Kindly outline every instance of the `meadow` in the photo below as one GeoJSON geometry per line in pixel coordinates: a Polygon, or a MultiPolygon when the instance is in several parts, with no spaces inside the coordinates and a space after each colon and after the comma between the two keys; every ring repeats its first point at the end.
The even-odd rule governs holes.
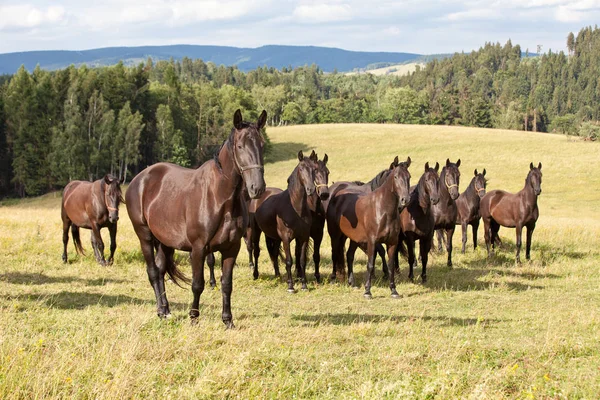
{"type": "MultiPolygon", "coordinates": [[[[221,293],[207,288],[202,296],[199,324],[192,326],[187,315],[192,298],[191,290],[166,283],[174,319],[159,320],[137,240],[123,205],[121,209],[115,265],[101,268],[93,258],[88,231],[81,231],[86,257],[77,256],[70,240],[68,265],[63,264],[59,192],[23,201],[7,200],[0,207],[0,398],[368,398],[597,398],[600,388],[600,250],[600,155],[598,144],[570,141],[559,135],[458,127],[356,124],[268,128],[273,148],[264,172],[268,186],[282,187],[297,162],[296,152],[313,150],[329,156],[330,182],[341,180],[368,180],[391,163],[395,155],[412,157],[412,182],[416,184],[425,163],[461,159],[461,191],[468,185],[475,169],[487,168],[488,189],[521,190],[531,162],[542,162],[543,182],[539,206],[541,215],[533,236],[532,261],[516,266],[514,229],[500,229],[503,246],[495,257],[487,261],[482,229],[479,233],[479,248],[460,255],[460,226],[454,237],[454,269],[446,268],[446,254],[431,256],[427,285],[408,282],[406,261],[401,259],[401,272],[397,280],[400,299],[391,298],[378,261],[372,300],[363,299],[363,291],[340,283],[315,284],[311,260],[308,267],[309,291],[289,295],[284,282],[275,279],[265,250],[261,253],[260,279],[253,281],[243,245],[235,268],[232,308],[236,329],[227,331],[221,321],[221,293]]],[[[332,270],[328,235],[322,246],[322,275],[332,270]]],[[[363,286],[367,259],[359,250],[355,267],[358,282],[363,286]]],[[[190,274],[187,253],[176,254],[182,270],[190,274]]],[[[102,233],[108,249],[108,231],[102,233]]]]}

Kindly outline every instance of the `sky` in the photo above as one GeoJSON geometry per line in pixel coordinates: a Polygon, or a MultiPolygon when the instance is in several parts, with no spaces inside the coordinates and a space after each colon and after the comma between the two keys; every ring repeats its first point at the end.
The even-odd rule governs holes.
{"type": "Polygon", "coordinates": [[[36,50],[81,50],[101,47],[182,44],[223,45],[241,47],[258,47],[269,44],[292,45],[310,45],[342,48],[347,50],[405,52],[424,54],[448,53],[474,50],[488,42],[504,43],[509,39],[534,53],[539,44],[543,50],[566,50],[566,37],[569,32],[577,33],[582,27],[596,24],[600,19],[600,0],[505,0],[501,1],[463,0],[316,0],[109,0],[97,1],[75,0],[0,0],[0,53],[36,50]]]}

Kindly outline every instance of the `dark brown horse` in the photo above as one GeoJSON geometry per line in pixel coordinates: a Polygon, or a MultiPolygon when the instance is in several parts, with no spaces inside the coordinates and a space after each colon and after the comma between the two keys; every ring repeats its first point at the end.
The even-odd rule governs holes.
{"type": "Polygon", "coordinates": [[[467,233],[468,225],[472,225],[473,241],[474,250],[477,248],[477,233],[480,220],[480,199],[484,197],[486,193],[487,179],[485,178],[486,172],[485,168],[481,174],[475,168],[474,176],[466,190],[460,195],[456,201],[458,212],[456,223],[461,225],[462,229],[462,253],[465,253],[467,238],[467,233]]]}
{"type": "Polygon", "coordinates": [[[240,248],[241,238],[247,223],[240,194],[244,182],[250,198],[260,197],[265,188],[263,172],[263,153],[264,139],[260,132],[266,122],[266,111],[262,112],[257,123],[243,122],[241,112],[237,109],[233,119],[234,127],[229,136],[213,159],[194,170],[167,163],[159,163],[145,169],[132,180],[126,194],[128,213],[140,242],[147,267],[148,276],[155,293],[158,317],[169,317],[170,311],[165,291],[164,278],[166,272],[176,284],[180,280],[188,280],[177,268],[173,260],[174,249],[191,251],[193,304],[189,313],[193,323],[198,318],[200,297],[204,289],[204,262],[208,254],[215,251],[221,252],[222,258],[221,288],[223,297],[222,319],[228,328],[234,327],[230,305],[233,267],[240,248]],[[157,246],[156,259],[154,252],[157,246]]]}
{"type": "Polygon", "coordinates": [[[63,192],[61,210],[61,216],[63,224],[63,240],[64,248],[62,258],[65,263],[67,262],[67,246],[69,238],[68,232],[70,226],[77,254],[85,254],[80,239],[79,228],[91,229],[91,243],[97,261],[102,265],[112,264],[116,247],[117,222],[119,218],[118,211],[119,203],[124,202],[121,191],[120,181],[111,175],[107,175],[103,178],[93,182],[81,181],[72,181],[65,188],[63,192]],[[99,230],[105,227],[109,229],[111,242],[108,263],[104,257],[104,244],[99,230]]]}
{"type": "Polygon", "coordinates": [[[418,183],[410,195],[410,201],[400,214],[400,221],[401,231],[399,237],[399,248],[401,252],[408,257],[409,269],[409,278],[412,282],[414,278],[413,269],[416,264],[415,249],[415,242],[419,239],[420,251],[420,255],[422,263],[422,282],[425,283],[427,278],[426,271],[426,267],[434,233],[434,226],[435,222],[432,207],[439,202],[440,182],[438,174],[439,166],[437,162],[435,168],[430,168],[429,163],[425,163],[425,170],[418,183]],[[407,245],[405,249],[403,245],[407,245]]]}
{"type": "MultiPolygon", "coordinates": [[[[336,191],[341,187],[351,189],[357,192],[369,193],[375,190],[383,184],[392,170],[388,168],[380,172],[371,180],[365,183],[361,181],[339,181],[330,186],[330,192],[332,193],[336,191]]],[[[351,240],[346,254],[346,257],[348,268],[352,269],[355,253],[357,248],[360,247],[363,252],[367,253],[366,243],[361,245],[351,240]]],[[[385,256],[385,250],[381,244],[377,244],[375,250],[377,254],[381,258],[383,274],[385,279],[389,277],[388,268],[385,256]]],[[[395,166],[400,165],[406,168],[410,165],[410,161],[399,162],[395,159],[395,166]]],[[[332,273],[330,280],[335,280],[336,272],[335,269],[332,273]]],[[[323,220],[323,226],[325,221],[323,220]]]]}
{"type": "Polygon", "coordinates": [[[539,214],[537,199],[541,192],[542,174],[541,169],[543,164],[539,163],[537,168],[530,162],[530,170],[525,181],[525,187],[515,195],[501,190],[493,190],[487,193],[481,200],[480,210],[484,224],[486,245],[488,252],[488,257],[494,254],[495,242],[500,226],[516,228],[516,261],[520,264],[520,253],[522,241],[522,228],[527,227],[526,250],[526,259],[530,260],[531,239],[539,214]],[[490,253],[490,244],[492,249],[490,253]]]}
{"type": "MultiPolygon", "coordinates": [[[[458,214],[458,209],[455,201],[459,196],[459,186],[460,174],[459,169],[461,162],[459,158],[456,163],[452,163],[447,159],[446,164],[442,169],[440,176],[440,188],[439,195],[440,201],[432,207],[435,223],[435,230],[445,230],[447,238],[446,246],[448,255],[447,262],[448,267],[452,268],[452,241],[458,214]]],[[[439,247],[441,248],[442,242],[438,236],[439,247]]]]}
{"type": "Polygon", "coordinates": [[[327,185],[329,172],[326,166],[328,159],[327,154],[320,163],[315,152],[306,158],[301,151],[297,154],[299,162],[288,179],[288,189],[282,190],[275,188],[270,188],[259,198],[250,202],[249,211],[252,215],[251,219],[252,245],[254,252],[254,278],[258,279],[258,260],[260,253],[259,241],[261,233],[265,233],[267,246],[276,276],[279,276],[278,260],[280,244],[283,244],[285,258],[288,288],[288,292],[293,293],[294,289],[291,269],[292,265],[291,243],[294,239],[296,243],[296,267],[301,280],[303,290],[307,289],[305,272],[306,264],[306,253],[311,231],[312,215],[309,199],[316,194],[323,200],[329,198],[329,193],[327,185]]]}
{"type": "MultiPolygon", "coordinates": [[[[327,212],[327,227],[331,238],[332,250],[333,271],[344,271],[344,245],[347,238],[367,248],[368,263],[364,297],[371,298],[371,281],[374,267],[375,251],[375,246],[382,243],[387,245],[388,257],[390,261],[389,269],[391,297],[399,297],[395,287],[394,276],[395,267],[394,256],[396,252],[400,230],[399,217],[399,211],[409,200],[410,174],[407,168],[398,164],[397,157],[390,166],[390,172],[382,185],[372,192],[359,191],[351,186],[340,185],[336,192],[332,192],[330,200],[326,208],[327,212]]],[[[348,276],[348,283],[354,287],[354,274],[349,263],[348,276]]],[[[406,163],[410,165],[410,157],[406,163]]]]}

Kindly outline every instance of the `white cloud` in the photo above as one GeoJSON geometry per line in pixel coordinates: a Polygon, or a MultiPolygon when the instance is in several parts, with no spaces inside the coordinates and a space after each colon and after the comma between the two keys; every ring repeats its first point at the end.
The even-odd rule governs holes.
{"type": "Polygon", "coordinates": [[[65,9],[61,6],[51,6],[44,9],[33,6],[29,4],[25,4],[21,5],[14,5],[0,6],[0,30],[14,28],[34,28],[46,23],[56,23],[62,21],[65,15],[65,9]]]}
{"type": "Polygon", "coordinates": [[[319,23],[341,21],[346,21],[352,19],[352,10],[349,4],[335,4],[316,3],[312,4],[301,5],[295,8],[292,15],[297,18],[300,22],[319,23]]]}
{"type": "Polygon", "coordinates": [[[485,9],[474,9],[463,11],[456,12],[446,15],[443,19],[449,21],[477,20],[486,19],[494,19],[502,17],[498,12],[499,11],[488,8],[485,9]]]}

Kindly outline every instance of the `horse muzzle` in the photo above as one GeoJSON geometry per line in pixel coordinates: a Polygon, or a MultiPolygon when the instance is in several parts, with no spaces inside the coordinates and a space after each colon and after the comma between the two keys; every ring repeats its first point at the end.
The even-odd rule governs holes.
{"type": "Polygon", "coordinates": [[[535,191],[536,196],[538,196],[542,193],[542,189],[541,188],[536,190],[535,191]]]}

